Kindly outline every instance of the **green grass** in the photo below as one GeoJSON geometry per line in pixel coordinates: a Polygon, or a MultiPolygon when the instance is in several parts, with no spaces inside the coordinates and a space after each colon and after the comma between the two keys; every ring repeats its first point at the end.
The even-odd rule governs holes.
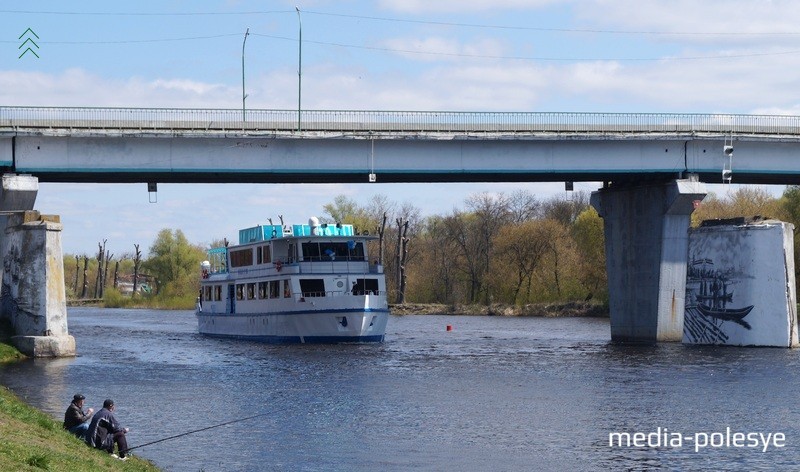
{"type": "Polygon", "coordinates": [[[159,471],[154,465],[142,459],[132,456],[128,461],[122,462],[101,451],[90,448],[72,435],[62,429],[61,424],[42,412],[31,407],[22,402],[5,387],[0,387],[0,471],[74,471],[78,472],[103,471],[159,471]]]}

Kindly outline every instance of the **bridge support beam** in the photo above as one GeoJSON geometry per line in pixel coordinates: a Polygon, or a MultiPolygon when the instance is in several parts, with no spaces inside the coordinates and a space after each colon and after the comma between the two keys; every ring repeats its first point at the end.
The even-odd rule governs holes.
{"type": "Polygon", "coordinates": [[[2,187],[0,191],[0,211],[7,212],[0,217],[0,228],[5,229],[0,238],[0,256],[3,260],[2,289],[0,293],[0,317],[8,321],[14,331],[12,342],[24,354],[35,357],[59,357],[75,355],[75,340],[68,334],[61,236],[61,227],[59,216],[48,216],[32,210],[38,190],[38,178],[27,176],[6,174],[2,176],[2,187]]]}
{"type": "Polygon", "coordinates": [[[664,183],[650,183],[628,186],[613,186],[594,192],[591,198],[592,205],[604,220],[606,266],[608,278],[612,341],[642,343],[670,341],[678,342],[682,341],[688,250],[688,231],[690,224],[690,216],[697,203],[706,196],[705,186],[695,179],[682,179],[664,183]]]}

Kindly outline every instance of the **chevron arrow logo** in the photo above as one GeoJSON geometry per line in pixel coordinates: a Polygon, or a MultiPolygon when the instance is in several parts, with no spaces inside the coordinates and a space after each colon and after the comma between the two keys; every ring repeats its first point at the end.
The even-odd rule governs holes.
{"type": "Polygon", "coordinates": [[[35,50],[39,48],[38,44],[32,38],[40,39],[38,35],[30,28],[28,28],[17,38],[21,40],[25,38],[24,42],[17,48],[20,50],[25,48],[19,56],[18,59],[20,59],[29,52],[38,58],[39,56],[35,50]]]}

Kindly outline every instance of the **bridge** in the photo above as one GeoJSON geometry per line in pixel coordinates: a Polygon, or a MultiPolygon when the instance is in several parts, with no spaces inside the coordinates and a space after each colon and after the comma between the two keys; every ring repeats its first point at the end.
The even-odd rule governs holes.
{"type": "Polygon", "coordinates": [[[60,239],[52,236],[62,229],[54,219],[37,219],[24,210],[32,210],[39,182],[252,182],[256,183],[546,181],[603,181],[603,188],[592,195],[592,204],[604,220],[612,340],[626,342],[680,341],[682,336],[690,214],[706,193],[703,182],[800,184],[800,116],[708,114],[673,114],[325,111],[19,107],[0,107],[0,167],[4,173],[0,193],[0,224],[6,234],[0,241],[0,256],[28,269],[18,271],[30,280],[19,281],[5,267],[0,314],[10,317],[8,307],[35,307],[13,321],[26,351],[35,355],[68,355],[75,347],[66,329],[60,239]],[[31,302],[29,292],[48,286],[44,300],[31,302]],[[38,269],[43,263],[32,258],[46,254],[48,270],[38,269]]]}
{"type": "Polygon", "coordinates": [[[800,132],[800,116],[708,114],[442,112],[390,111],[333,111],[243,110],[102,108],[0,107],[0,166],[8,172],[33,174],[42,182],[232,182],[277,183],[367,182],[370,173],[380,182],[614,181],[673,178],[694,173],[701,182],[723,182],[723,170],[737,183],[800,184],[800,167],[796,163],[800,132]],[[723,153],[724,144],[731,144],[736,156],[723,153]]]}

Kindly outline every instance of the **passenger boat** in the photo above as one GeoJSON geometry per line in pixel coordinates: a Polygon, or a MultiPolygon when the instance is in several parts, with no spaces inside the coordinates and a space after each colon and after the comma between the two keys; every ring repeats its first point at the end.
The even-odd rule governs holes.
{"type": "Polygon", "coordinates": [[[208,259],[201,264],[201,288],[196,310],[199,332],[204,335],[239,338],[272,343],[306,343],[383,342],[389,313],[383,268],[377,261],[369,262],[367,242],[378,238],[365,234],[355,234],[352,225],[337,224],[333,225],[320,224],[316,218],[311,218],[308,225],[262,225],[239,230],[239,244],[211,249],[208,253],[208,259]]]}

